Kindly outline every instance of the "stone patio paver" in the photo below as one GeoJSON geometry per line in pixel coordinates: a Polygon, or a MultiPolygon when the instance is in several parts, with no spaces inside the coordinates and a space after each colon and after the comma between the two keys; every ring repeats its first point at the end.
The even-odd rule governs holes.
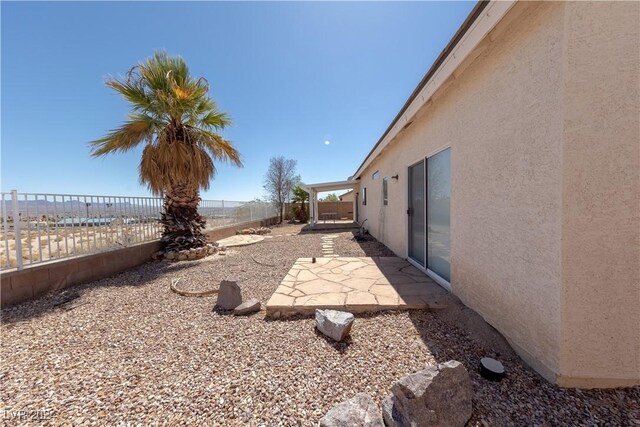
{"type": "Polygon", "coordinates": [[[219,240],[216,242],[221,246],[232,247],[239,246],[243,246],[252,244],[260,242],[264,240],[266,236],[260,235],[235,235],[230,237],[219,240]]]}
{"type": "Polygon", "coordinates": [[[318,308],[327,309],[335,309],[356,312],[402,309],[437,309],[446,307],[450,295],[426,275],[406,261],[396,257],[326,257],[316,258],[315,264],[311,258],[299,258],[266,304],[267,315],[279,314],[312,313],[318,308]]]}

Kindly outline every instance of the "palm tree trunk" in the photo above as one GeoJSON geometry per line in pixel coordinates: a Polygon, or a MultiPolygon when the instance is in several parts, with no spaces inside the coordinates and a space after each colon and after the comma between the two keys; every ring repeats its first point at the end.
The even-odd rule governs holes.
{"type": "Polygon", "coordinates": [[[200,199],[198,190],[189,186],[179,185],[170,189],[166,192],[164,204],[164,211],[161,215],[161,222],[164,226],[164,231],[161,240],[165,252],[172,251],[178,251],[186,249],[201,247],[206,245],[206,237],[202,232],[206,224],[206,218],[202,217],[198,212],[198,206],[200,199]]]}

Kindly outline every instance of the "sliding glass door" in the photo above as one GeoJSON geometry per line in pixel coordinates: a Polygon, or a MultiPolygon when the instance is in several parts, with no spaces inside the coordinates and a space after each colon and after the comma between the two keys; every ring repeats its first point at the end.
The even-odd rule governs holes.
{"type": "Polygon", "coordinates": [[[450,281],[450,210],[451,188],[451,164],[450,149],[446,149],[427,159],[427,197],[426,201],[427,221],[427,268],[449,283],[450,281]]]}
{"type": "Polygon", "coordinates": [[[422,161],[409,168],[409,204],[408,208],[409,228],[409,257],[415,262],[424,267],[425,265],[425,202],[425,175],[424,170],[425,162],[422,161]]]}
{"type": "Polygon", "coordinates": [[[450,256],[450,210],[451,188],[451,158],[450,149],[446,149],[410,167],[409,168],[409,207],[408,211],[409,221],[409,235],[408,256],[415,263],[449,283],[451,279],[450,256]]]}

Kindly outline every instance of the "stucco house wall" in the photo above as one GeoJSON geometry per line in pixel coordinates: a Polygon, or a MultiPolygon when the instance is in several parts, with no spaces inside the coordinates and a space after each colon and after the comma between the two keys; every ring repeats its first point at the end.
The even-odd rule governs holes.
{"type": "Polygon", "coordinates": [[[407,257],[408,166],[446,147],[451,147],[451,290],[501,332],[525,360],[547,379],[569,386],[622,385],[640,381],[638,330],[630,328],[640,312],[639,299],[620,301],[625,296],[639,296],[638,266],[640,223],[638,219],[638,57],[621,53],[638,39],[638,3],[591,5],[563,3],[521,3],[515,5],[419,113],[414,120],[360,175],[360,196],[366,187],[367,205],[359,198],[359,218],[373,235],[402,257],[407,257]],[[602,238],[611,254],[602,258],[613,262],[616,298],[602,299],[611,288],[607,272],[598,271],[597,257],[602,238]],[[389,180],[389,205],[382,205],[382,177],[397,175],[398,180],[389,180]],[[580,329],[587,313],[598,334],[590,336],[580,329]],[[615,316],[615,322],[605,313],[621,304],[630,317],[615,316]],[[595,218],[600,229],[583,233],[595,218]],[[589,88],[603,84],[602,79],[612,79],[591,95],[589,88]],[[614,109],[620,115],[614,122],[607,122],[614,109]],[[614,327],[622,327],[622,335],[612,335],[614,327]],[[617,228],[617,220],[624,221],[624,229],[617,228]],[[609,191],[616,194],[597,200],[609,191]],[[595,179],[586,184],[583,179],[590,176],[595,179]],[[614,189],[616,181],[622,183],[621,189],[614,189]],[[613,360],[619,364],[614,367],[606,362],[613,360]],[[625,75],[614,80],[612,73],[625,75]],[[371,179],[376,170],[381,178],[371,179]]]}
{"type": "Polygon", "coordinates": [[[596,2],[592,3],[570,3],[565,6],[564,106],[562,113],[564,118],[563,139],[562,286],[561,375],[558,381],[561,385],[591,386],[598,377],[597,385],[614,385],[640,383],[640,47],[640,2],[596,2]]]}
{"type": "Polygon", "coordinates": [[[348,192],[338,196],[340,200],[340,201],[347,202],[353,202],[355,199],[355,193],[354,191],[350,191],[348,192]]]}

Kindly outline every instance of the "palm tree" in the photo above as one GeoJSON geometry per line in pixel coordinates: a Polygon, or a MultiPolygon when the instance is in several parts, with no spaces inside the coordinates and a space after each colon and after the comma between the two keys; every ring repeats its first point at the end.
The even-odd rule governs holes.
{"type": "Polygon", "coordinates": [[[217,171],[213,160],[229,162],[242,167],[240,155],[233,145],[217,133],[232,122],[226,113],[219,111],[214,100],[209,95],[209,84],[205,78],[194,79],[182,57],[171,57],[164,52],[156,52],[153,57],[134,67],[123,78],[109,78],[106,84],[122,95],[131,105],[132,111],[126,122],[103,137],[90,143],[93,157],[120,152],[127,152],[140,144],[144,144],[139,170],[140,183],[147,185],[152,193],[164,197],[164,211],[161,218],[164,229],[162,240],[164,251],[187,249],[206,245],[206,238],[202,232],[206,219],[198,214],[199,191],[208,189],[211,180],[217,171]]]}
{"type": "Polygon", "coordinates": [[[309,193],[303,189],[300,185],[298,185],[292,189],[293,197],[293,203],[300,203],[300,206],[293,210],[298,220],[302,222],[308,222],[308,216],[306,212],[305,205],[309,198],[309,193]]]}

